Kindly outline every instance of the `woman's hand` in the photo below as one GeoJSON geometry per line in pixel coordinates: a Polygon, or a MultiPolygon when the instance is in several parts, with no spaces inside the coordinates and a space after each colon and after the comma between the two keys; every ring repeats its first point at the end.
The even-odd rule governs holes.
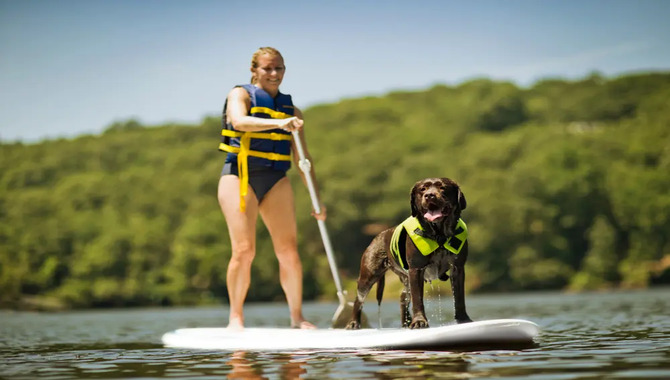
{"type": "Polygon", "coordinates": [[[300,130],[303,126],[305,122],[301,119],[297,117],[290,117],[292,118],[282,119],[282,123],[278,127],[286,131],[291,132],[300,130]]]}
{"type": "Polygon", "coordinates": [[[320,204],[320,212],[318,215],[313,209],[311,215],[315,217],[318,220],[325,221],[327,217],[326,207],[322,204],[320,204]]]}

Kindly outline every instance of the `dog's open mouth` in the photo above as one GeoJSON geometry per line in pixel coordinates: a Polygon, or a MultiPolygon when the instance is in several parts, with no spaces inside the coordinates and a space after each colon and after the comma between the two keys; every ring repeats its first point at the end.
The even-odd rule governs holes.
{"type": "Polygon", "coordinates": [[[428,209],[428,211],[424,214],[424,218],[430,222],[434,222],[434,221],[443,217],[444,216],[442,212],[438,207],[437,205],[433,204],[429,204],[428,209]]]}

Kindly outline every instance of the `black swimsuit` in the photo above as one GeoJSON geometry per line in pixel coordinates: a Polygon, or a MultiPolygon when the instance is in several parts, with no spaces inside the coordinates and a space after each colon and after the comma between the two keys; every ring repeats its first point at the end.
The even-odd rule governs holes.
{"type": "MultiPolygon", "coordinates": [[[[277,182],[286,176],[286,171],[276,170],[268,167],[258,166],[249,166],[249,184],[253,189],[259,204],[267,193],[268,193],[277,182]]],[[[222,170],[221,175],[235,175],[239,177],[237,163],[225,163],[222,170]]]]}

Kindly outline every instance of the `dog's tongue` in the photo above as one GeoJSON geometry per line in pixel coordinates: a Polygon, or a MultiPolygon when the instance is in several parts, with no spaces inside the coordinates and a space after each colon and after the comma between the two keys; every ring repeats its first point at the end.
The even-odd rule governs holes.
{"type": "Polygon", "coordinates": [[[438,210],[429,210],[424,214],[424,218],[429,221],[431,222],[443,216],[443,214],[438,210]]]}

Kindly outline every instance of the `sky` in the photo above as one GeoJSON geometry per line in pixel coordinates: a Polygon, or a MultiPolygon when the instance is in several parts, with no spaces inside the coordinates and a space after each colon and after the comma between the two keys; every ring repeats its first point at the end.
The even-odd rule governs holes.
{"type": "Polygon", "coordinates": [[[305,0],[267,1],[231,0],[0,0],[0,141],[38,142],[44,140],[100,133],[114,122],[136,119],[146,126],[170,123],[200,123],[204,117],[220,115],[226,95],[234,85],[248,83],[251,54],[262,45],[280,49],[288,69],[280,90],[291,94],[296,105],[304,110],[313,105],[366,96],[381,96],[393,90],[422,90],[437,84],[456,85],[468,80],[484,77],[511,81],[524,88],[544,78],[580,79],[596,71],[609,77],[635,72],[670,71],[670,0],[413,0],[305,0]]]}

